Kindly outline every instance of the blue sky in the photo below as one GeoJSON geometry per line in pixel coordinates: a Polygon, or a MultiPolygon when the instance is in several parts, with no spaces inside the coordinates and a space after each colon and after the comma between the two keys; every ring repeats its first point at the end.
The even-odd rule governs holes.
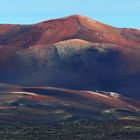
{"type": "Polygon", "coordinates": [[[10,23],[14,24],[18,23],[23,24],[30,24],[50,19],[63,17],[66,16],[76,14],[84,15],[96,20],[112,25],[118,27],[130,27],[140,29],[140,0],[0,0],[0,23],[10,23]]]}

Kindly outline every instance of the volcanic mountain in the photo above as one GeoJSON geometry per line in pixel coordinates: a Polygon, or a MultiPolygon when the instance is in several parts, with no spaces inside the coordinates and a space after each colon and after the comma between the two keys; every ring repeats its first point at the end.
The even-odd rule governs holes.
{"type": "Polygon", "coordinates": [[[75,16],[70,16],[65,18],[46,21],[38,24],[28,25],[0,25],[0,44],[6,46],[12,45],[15,46],[19,47],[23,47],[23,48],[35,45],[39,45],[46,44],[44,45],[51,44],[70,39],[81,39],[95,43],[110,43],[120,45],[139,45],[140,43],[140,33],[138,30],[132,29],[121,29],[112,27],[101,23],[90,19],[86,17],[78,15],[73,15],[75,16]]]}
{"type": "Polygon", "coordinates": [[[30,25],[0,25],[0,82],[26,86],[49,86],[73,89],[112,91],[128,96],[139,98],[140,84],[140,31],[135,29],[125,28],[116,28],[79,15],[74,15],[60,19],[56,19],[30,25]]]}
{"type": "Polygon", "coordinates": [[[31,25],[21,25],[1,24],[0,27],[0,133],[1,139],[49,139],[53,140],[64,139],[74,140],[75,139],[119,139],[139,139],[140,135],[140,49],[140,31],[135,29],[125,28],[116,28],[79,15],[75,15],[63,18],[51,20],[31,25]]]}

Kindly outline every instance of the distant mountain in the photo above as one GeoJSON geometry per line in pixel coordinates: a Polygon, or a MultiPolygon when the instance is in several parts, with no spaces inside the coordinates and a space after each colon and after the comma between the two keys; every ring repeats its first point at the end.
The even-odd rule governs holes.
{"type": "Polygon", "coordinates": [[[52,20],[30,25],[0,25],[0,82],[28,86],[46,86],[60,87],[74,89],[94,90],[113,91],[128,96],[140,98],[139,96],[140,86],[140,31],[135,29],[126,28],[126,29],[115,28],[79,15],[75,15],[64,18],[52,20]]]}

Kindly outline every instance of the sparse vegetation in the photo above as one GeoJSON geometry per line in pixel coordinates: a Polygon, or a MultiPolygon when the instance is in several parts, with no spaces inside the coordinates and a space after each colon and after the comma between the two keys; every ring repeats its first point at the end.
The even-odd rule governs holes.
{"type": "Polygon", "coordinates": [[[103,121],[83,120],[77,120],[75,121],[69,121],[67,122],[65,121],[58,124],[48,125],[33,125],[35,124],[29,125],[22,124],[10,125],[6,126],[4,125],[0,126],[0,136],[2,140],[139,140],[140,138],[140,122],[134,121],[118,121],[120,120],[112,121],[103,121]]]}

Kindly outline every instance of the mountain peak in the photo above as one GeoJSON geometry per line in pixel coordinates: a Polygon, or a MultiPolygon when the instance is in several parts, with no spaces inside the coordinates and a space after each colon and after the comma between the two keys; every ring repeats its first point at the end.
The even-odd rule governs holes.
{"type": "Polygon", "coordinates": [[[86,17],[86,16],[78,14],[73,14],[75,15],[71,15],[68,17],[72,17],[81,18],[86,17]]]}
{"type": "Polygon", "coordinates": [[[66,17],[52,19],[41,22],[42,23],[46,23],[55,21],[59,21],[68,20],[72,18],[74,18],[78,20],[80,20],[85,19],[83,20],[88,19],[90,19],[88,17],[81,15],[77,14],[73,14],[75,15],[65,16],[66,17]]]}
{"type": "Polygon", "coordinates": [[[88,20],[86,19],[94,21],[96,21],[86,16],[78,14],[74,14],[76,15],[71,15],[64,18],[76,18],[82,20],[88,20]]]}
{"type": "MultiPolygon", "coordinates": [[[[53,42],[47,41],[47,44],[57,43],[57,42],[69,39],[80,39],[95,43],[110,43],[120,45],[139,45],[139,36],[140,32],[136,30],[137,31],[130,30],[129,32],[123,29],[118,28],[110,26],[89,18],[85,16],[79,15],[72,15],[70,16],[69,16],[62,18],[50,20],[37,24],[41,28],[45,31],[45,36],[46,34],[46,33],[51,37],[49,40],[55,37],[56,38],[58,38],[54,41],[53,42]],[[55,36],[58,35],[60,36],[55,36]]],[[[46,41],[46,36],[45,39],[42,39],[46,41]]]]}

